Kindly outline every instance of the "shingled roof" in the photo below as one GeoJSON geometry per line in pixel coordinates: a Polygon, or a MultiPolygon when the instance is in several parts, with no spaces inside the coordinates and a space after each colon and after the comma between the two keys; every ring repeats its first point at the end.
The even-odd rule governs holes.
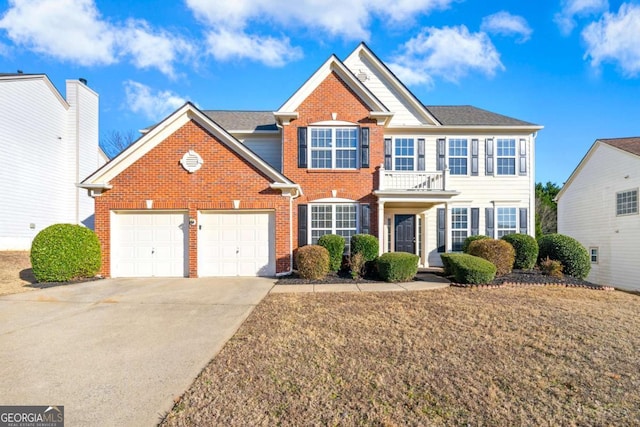
{"type": "Polygon", "coordinates": [[[278,131],[274,115],[272,111],[233,111],[211,110],[205,110],[202,112],[214,121],[228,131],[278,131]]]}
{"type": "Polygon", "coordinates": [[[531,123],[495,113],[469,105],[455,106],[425,106],[429,111],[442,125],[449,126],[537,126],[531,123]]]}
{"type": "Polygon", "coordinates": [[[599,141],[630,153],[640,156],[640,137],[628,137],[624,138],[599,139],[599,141]]]}

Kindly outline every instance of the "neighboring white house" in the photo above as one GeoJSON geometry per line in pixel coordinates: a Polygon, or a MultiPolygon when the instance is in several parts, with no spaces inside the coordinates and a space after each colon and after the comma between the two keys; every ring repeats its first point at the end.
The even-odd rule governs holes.
{"type": "Polygon", "coordinates": [[[98,122],[98,95],[81,80],[66,80],[66,100],[57,90],[45,74],[14,74],[0,74],[0,198],[2,205],[0,212],[0,250],[25,250],[30,248],[33,237],[41,230],[54,223],[73,223],[93,227],[94,203],[85,190],[77,188],[76,184],[106,162],[107,158],[99,147],[98,122]]]}
{"type": "Polygon", "coordinates": [[[558,232],[573,237],[589,250],[592,268],[587,280],[601,284],[607,284],[627,290],[640,290],[640,220],[638,200],[638,193],[640,186],[640,137],[627,138],[603,139],[596,140],[557,196],[558,206],[558,232]]]}

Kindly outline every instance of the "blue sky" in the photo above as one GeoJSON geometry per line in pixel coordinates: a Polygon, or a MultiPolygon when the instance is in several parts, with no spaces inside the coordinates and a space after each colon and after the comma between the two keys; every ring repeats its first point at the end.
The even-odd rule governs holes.
{"type": "Polygon", "coordinates": [[[468,104],[545,126],[537,138],[536,181],[563,184],[596,138],[640,136],[640,3],[599,0],[550,0],[542,2],[459,0],[399,0],[390,8],[385,0],[297,0],[293,2],[282,0],[188,0],[172,2],[68,0],[1,0],[0,5],[0,72],[45,73],[62,92],[65,80],[83,77],[100,96],[100,133],[135,131],[155,123],[188,100],[205,109],[275,110],[333,53],[343,59],[363,40],[426,105],[461,105],[468,104]]]}

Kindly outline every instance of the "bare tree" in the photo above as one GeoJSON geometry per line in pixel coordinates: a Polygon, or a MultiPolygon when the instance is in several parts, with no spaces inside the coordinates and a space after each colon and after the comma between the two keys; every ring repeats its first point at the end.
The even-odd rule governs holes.
{"type": "Polygon", "coordinates": [[[100,141],[100,146],[110,159],[114,157],[128,147],[139,138],[139,134],[132,130],[125,131],[111,130],[103,134],[100,141]]]}

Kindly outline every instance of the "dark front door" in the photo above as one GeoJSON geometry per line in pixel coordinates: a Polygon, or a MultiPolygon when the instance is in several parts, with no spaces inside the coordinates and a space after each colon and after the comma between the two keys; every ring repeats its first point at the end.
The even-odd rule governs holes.
{"type": "Polygon", "coordinates": [[[395,252],[402,252],[415,253],[415,215],[395,215],[395,252]]]}

